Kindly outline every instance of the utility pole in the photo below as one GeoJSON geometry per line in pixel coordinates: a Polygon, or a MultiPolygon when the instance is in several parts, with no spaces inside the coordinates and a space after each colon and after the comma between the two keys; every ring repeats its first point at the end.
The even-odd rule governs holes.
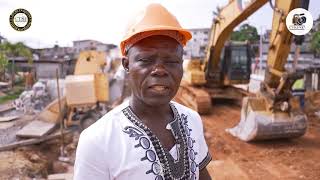
{"type": "Polygon", "coordinates": [[[11,75],[11,89],[13,89],[15,82],[15,70],[14,65],[15,67],[15,63],[14,56],[11,63],[11,72],[12,70],[11,75]]]}
{"type": "Polygon", "coordinates": [[[263,51],[262,45],[263,45],[262,41],[263,31],[262,26],[260,26],[260,32],[261,30],[260,34],[260,38],[259,49],[259,61],[260,59],[259,66],[259,72],[258,75],[261,71],[262,73],[262,49],[263,51]]]}

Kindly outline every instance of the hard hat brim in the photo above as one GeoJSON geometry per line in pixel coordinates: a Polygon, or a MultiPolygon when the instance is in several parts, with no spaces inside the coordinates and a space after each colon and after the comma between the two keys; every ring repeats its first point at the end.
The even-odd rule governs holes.
{"type": "MultiPolygon", "coordinates": [[[[178,28],[170,26],[159,26],[150,28],[145,28],[142,30],[138,30],[133,34],[140,34],[145,32],[156,31],[160,32],[160,33],[156,34],[161,36],[161,31],[176,31],[184,37],[184,40],[182,41],[182,45],[185,46],[187,42],[188,41],[192,38],[192,34],[187,30],[182,28],[178,28]]],[[[123,39],[120,44],[121,51],[122,55],[126,55],[126,48],[125,50],[126,45],[130,40],[133,36],[130,35],[124,38],[123,39]]],[[[149,36],[145,36],[144,38],[151,37],[149,36]]],[[[164,35],[166,35],[165,33],[164,35]]]]}

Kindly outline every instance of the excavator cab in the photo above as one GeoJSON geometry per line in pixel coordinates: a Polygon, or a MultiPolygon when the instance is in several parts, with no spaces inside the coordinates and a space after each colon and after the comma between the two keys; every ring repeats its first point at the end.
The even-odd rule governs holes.
{"type": "Polygon", "coordinates": [[[251,71],[251,49],[248,43],[238,42],[230,42],[224,49],[223,59],[221,62],[222,71],[224,79],[224,85],[239,84],[245,84],[249,83],[251,71]]]}

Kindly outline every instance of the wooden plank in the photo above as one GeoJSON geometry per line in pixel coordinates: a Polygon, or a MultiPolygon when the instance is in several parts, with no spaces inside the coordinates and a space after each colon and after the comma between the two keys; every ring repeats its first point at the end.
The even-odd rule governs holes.
{"type": "Polygon", "coordinates": [[[7,87],[11,84],[10,83],[6,82],[0,82],[0,87],[7,87]]]}
{"type": "Polygon", "coordinates": [[[15,122],[11,121],[13,122],[1,122],[0,125],[0,130],[5,130],[14,126],[15,124],[15,122]]]}
{"type": "Polygon", "coordinates": [[[20,118],[20,116],[9,116],[5,117],[0,117],[0,122],[8,122],[13,120],[16,119],[20,118]]]}
{"type": "MultiPolygon", "coordinates": [[[[39,114],[38,118],[43,121],[52,123],[59,124],[60,123],[59,114],[59,109],[58,98],[53,101],[53,102],[46,106],[46,108],[39,114]]],[[[61,101],[62,114],[64,114],[66,110],[66,98],[62,96],[61,101]]]]}
{"type": "MultiPolygon", "coordinates": [[[[61,136],[61,134],[60,132],[56,132],[47,136],[44,136],[40,138],[35,138],[24,140],[23,140],[9,144],[1,146],[0,147],[0,152],[10,150],[19,147],[35,144],[41,143],[41,142],[57,138],[61,136]]],[[[72,131],[70,128],[69,130],[65,130],[63,134],[65,135],[71,133],[72,131]]]]}
{"type": "Polygon", "coordinates": [[[7,103],[9,104],[2,105],[0,108],[0,113],[1,113],[14,109],[14,108],[11,103],[7,103]]]}
{"type": "Polygon", "coordinates": [[[55,128],[56,124],[54,123],[45,122],[37,120],[31,122],[16,133],[16,136],[21,137],[41,137],[49,133],[55,128]]]}

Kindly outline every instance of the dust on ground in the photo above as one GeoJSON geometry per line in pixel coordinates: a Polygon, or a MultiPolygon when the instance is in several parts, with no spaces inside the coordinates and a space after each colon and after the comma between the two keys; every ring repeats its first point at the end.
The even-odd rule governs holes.
{"type": "MultiPolygon", "coordinates": [[[[205,130],[205,136],[211,153],[216,162],[212,163],[210,169],[212,175],[217,179],[257,179],[261,180],[280,179],[305,179],[316,180],[320,178],[320,117],[316,115],[316,111],[320,111],[320,103],[315,102],[314,100],[320,100],[320,98],[315,98],[312,102],[309,98],[306,103],[306,113],[308,117],[308,128],[305,135],[296,139],[286,139],[248,143],[241,141],[227,133],[225,129],[236,126],[240,119],[240,106],[233,103],[221,103],[215,104],[212,108],[212,113],[206,116],[202,116],[205,130]]],[[[311,99],[317,96],[310,96],[311,99]]]]}

